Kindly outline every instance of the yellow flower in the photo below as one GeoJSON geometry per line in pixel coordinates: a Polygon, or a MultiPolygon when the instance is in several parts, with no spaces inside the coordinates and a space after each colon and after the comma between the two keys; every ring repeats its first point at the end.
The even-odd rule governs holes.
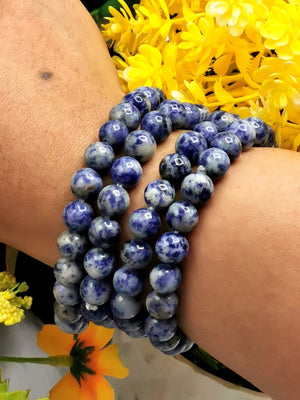
{"type": "Polygon", "coordinates": [[[114,330],[100,327],[90,323],[88,328],[84,332],[79,334],[77,339],[74,343],[73,335],[62,332],[54,325],[44,325],[43,329],[37,335],[39,347],[51,356],[66,355],[72,355],[73,363],[70,369],[67,373],[50,391],[50,400],[60,400],[64,399],[81,400],[114,400],[114,394],[113,390],[103,375],[112,376],[118,378],[125,378],[128,373],[128,369],[123,366],[118,355],[118,348],[116,344],[107,345],[113,336],[114,330]]]}

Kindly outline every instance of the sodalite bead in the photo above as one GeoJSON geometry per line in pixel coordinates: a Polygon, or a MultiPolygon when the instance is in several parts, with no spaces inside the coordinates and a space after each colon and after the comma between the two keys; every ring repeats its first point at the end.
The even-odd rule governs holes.
{"type": "Polygon", "coordinates": [[[124,330],[125,333],[129,336],[133,338],[146,338],[147,336],[146,332],[145,332],[144,328],[141,328],[141,329],[134,331],[126,331],[124,330]]]}
{"type": "Polygon", "coordinates": [[[71,323],[74,323],[80,320],[82,316],[79,304],[73,305],[64,305],[56,301],[54,304],[54,312],[57,317],[61,320],[71,323]]]}
{"type": "Polygon", "coordinates": [[[70,183],[72,193],[79,199],[88,199],[93,196],[97,195],[103,186],[102,180],[98,173],[91,168],[83,168],[76,171],[71,178],[71,185],[70,183]]]}
{"type": "Polygon", "coordinates": [[[166,214],[166,220],[171,229],[179,232],[186,233],[191,232],[196,225],[199,219],[198,212],[196,208],[191,204],[187,202],[182,201],[178,201],[170,205],[166,214]]]}
{"type": "Polygon", "coordinates": [[[158,239],[155,244],[155,250],[159,260],[165,263],[172,263],[176,264],[179,263],[187,256],[189,247],[188,240],[183,236],[175,232],[164,232],[158,239]]]}
{"type": "Polygon", "coordinates": [[[88,229],[90,223],[94,216],[93,208],[87,203],[80,199],[81,200],[76,200],[71,202],[66,205],[63,211],[63,219],[68,228],[72,231],[82,232],[88,229]]]}
{"type": "Polygon", "coordinates": [[[208,109],[208,108],[201,104],[196,104],[194,105],[198,108],[200,117],[200,122],[207,120],[209,118],[210,112],[208,109]]]}
{"type": "Polygon", "coordinates": [[[244,151],[252,147],[254,143],[256,135],[255,131],[251,124],[248,121],[244,120],[237,120],[228,126],[226,130],[234,134],[240,139],[242,146],[242,150],[244,151]]]}
{"type": "Polygon", "coordinates": [[[145,313],[141,312],[140,311],[137,315],[132,318],[129,319],[125,319],[115,318],[115,321],[117,326],[120,330],[128,332],[132,332],[139,331],[144,328],[145,317],[145,313]]]}
{"type": "Polygon", "coordinates": [[[144,198],[147,205],[153,207],[154,210],[158,211],[166,209],[174,200],[175,196],[175,188],[171,185],[169,181],[161,179],[152,181],[148,184],[144,191],[144,198]]]}
{"type": "Polygon", "coordinates": [[[127,191],[120,185],[113,184],[104,187],[100,192],[97,199],[97,204],[98,208],[103,216],[106,216],[114,218],[118,217],[125,213],[128,208],[130,203],[130,199],[127,191]]]}
{"type": "Polygon", "coordinates": [[[200,111],[198,107],[196,105],[189,103],[183,102],[185,103],[181,103],[184,107],[186,112],[185,117],[185,129],[193,129],[194,126],[200,122],[201,118],[200,111]]]}
{"type": "Polygon", "coordinates": [[[192,131],[188,131],[180,135],[176,141],[175,146],[176,152],[181,155],[183,155],[188,158],[191,163],[191,165],[195,165],[198,161],[200,155],[203,151],[207,149],[207,142],[203,135],[197,132],[192,131]]]}
{"type": "Polygon", "coordinates": [[[183,334],[178,344],[174,349],[162,352],[167,355],[172,355],[172,356],[180,354],[185,352],[191,349],[194,343],[187,337],[183,334]]]}
{"type": "Polygon", "coordinates": [[[120,254],[122,262],[132,268],[141,269],[146,267],[150,263],[153,254],[151,246],[147,242],[140,240],[132,239],[124,243],[123,247],[120,254]]]}
{"type": "Polygon", "coordinates": [[[54,270],[54,275],[56,280],[63,285],[67,286],[71,284],[72,285],[79,283],[83,276],[83,270],[82,265],[77,262],[76,262],[64,257],[60,258],[59,258],[55,265],[54,270]]]}
{"type": "Polygon", "coordinates": [[[205,169],[208,176],[213,179],[219,179],[223,177],[227,171],[230,165],[230,160],[226,152],[222,150],[215,147],[211,147],[203,152],[200,156],[198,161],[199,165],[204,165],[205,169]]]}
{"type": "Polygon", "coordinates": [[[129,228],[134,235],[138,239],[145,239],[149,240],[157,236],[160,228],[161,222],[160,218],[156,212],[150,209],[146,208],[141,208],[134,211],[131,215],[129,221],[129,228]]]}
{"type": "Polygon", "coordinates": [[[162,178],[170,181],[174,186],[178,186],[180,184],[184,177],[191,173],[191,164],[187,157],[180,155],[176,153],[172,153],[164,157],[160,163],[159,167],[159,171],[162,178]]]}
{"type": "Polygon", "coordinates": [[[115,293],[112,297],[110,301],[111,309],[115,317],[123,319],[127,319],[132,318],[138,314],[141,308],[141,303],[135,297],[125,294],[115,293]]]}
{"type": "Polygon", "coordinates": [[[182,183],[181,188],[181,193],[184,199],[192,204],[196,207],[202,206],[207,203],[210,199],[214,191],[214,186],[211,179],[206,175],[202,173],[196,172],[198,173],[193,173],[185,177],[182,183]]]}
{"type": "Polygon", "coordinates": [[[166,294],[174,292],[177,290],[181,283],[181,278],[182,278],[180,269],[176,266],[167,264],[157,264],[151,271],[149,277],[152,288],[157,292],[162,294],[166,294]]]}
{"type": "Polygon", "coordinates": [[[193,131],[195,131],[201,133],[204,137],[209,145],[211,145],[210,144],[214,137],[218,132],[218,129],[216,124],[210,121],[205,121],[201,122],[195,126],[194,125],[193,131]]]}
{"type": "Polygon", "coordinates": [[[142,116],[149,112],[151,109],[151,105],[150,101],[146,95],[141,91],[137,89],[137,90],[134,91],[127,94],[123,97],[122,102],[129,103],[137,108],[142,116]]]}
{"type": "Polygon", "coordinates": [[[94,246],[99,247],[103,249],[108,249],[114,246],[116,246],[120,237],[121,231],[120,227],[117,221],[111,219],[106,217],[97,217],[90,224],[88,232],[88,236],[90,240],[94,246]]]}
{"type": "Polygon", "coordinates": [[[94,305],[101,305],[107,302],[109,299],[112,288],[110,284],[103,280],[98,280],[94,279],[87,275],[81,282],[80,287],[80,295],[83,300],[87,303],[94,305]]]}
{"type": "Polygon", "coordinates": [[[145,328],[144,326],[145,331],[149,337],[151,340],[151,338],[155,340],[162,341],[166,341],[172,338],[175,334],[177,330],[177,326],[175,318],[163,319],[159,320],[150,316],[148,316],[145,321],[145,328]]]}
{"type": "Polygon", "coordinates": [[[166,100],[166,96],[164,92],[162,91],[163,90],[157,87],[153,87],[153,89],[157,92],[159,96],[160,102],[162,102],[166,100]]]}
{"type": "Polygon", "coordinates": [[[111,177],[115,184],[119,184],[127,188],[132,188],[137,185],[138,182],[142,175],[142,168],[140,164],[137,160],[133,158],[128,156],[123,156],[113,162],[111,169],[111,177]]]}
{"type": "Polygon", "coordinates": [[[156,339],[150,338],[150,341],[153,346],[157,349],[163,352],[172,350],[177,347],[180,342],[181,338],[181,333],[178,333],[179,329],[178,328],[174,336],[170,339],[166,341],[160,341],[156,339]]]}
{"type": "Polygon", "coordinates": [[[242,149],[242,145],[240,139],[235,135],[229,131],[227,132],[221,132],[216,135],[211,142],[211,146],[214,147],[218,148],[226,152],[229,157],[231,161],[233,161],[238,158],[241,153],[242,149]]]}
{"type": "Polygon", "coordinates": [[[113,285],[115,289],[118,293],[127,294],[133,296],[135,296],[141,292],[143,288],[143,281],[139,276],[137,270],[129,268],[125,265],[115,271],[113,279],[113,285]]]}
{"type": "Polygon", "coordinates": [[[104,173],[109,170],[115,158],[115,155],[112,147],[108,143],[100,142],[95,142],[88,146],[84,154],[84,159],[86,166],[95,170],[100,173],[104,173]]]}
{"type": "Polygon", "coordinates": [[[141,116],[141,115],[138,109],[133,105],[129,103],[124,102],[117,105],[112,108],[109,114],[109,120],[116,120],[120,121],[127,127],[129,131],[136,130],[140,124],[141,116]]]}
{"type": "Polygon", "coordinates": [[[152,87],[145,86],[141,86],[134,90],[134,92],[140,92],[144,94],[149,100],[151,105],[151,110],[155,110],[160,102],[160,93],[152,87]]]}
{"type": "Polygon", "coordinates": [[[56,300],[60,303],[64,305],[74,305],[80,302],[80,298],[79,294],[78,287],[74,285],[71,285],[65,286],[58,282],[55,282],[53,289],[53,293],[56,300]]]}
{"type": "Polygon", "coordinates": [[[66,333],[71,334],[78,334],[84,331],[88,326],[88,321],[84,318],[83,317],[79,320],[73,323],[68,322],[64,320],[62,320],[56,315],[54,315],[54,319],[55,323],[59,329],[66,333]]]}
{"type": "Polygon", "coordinates": [[[113,254],[106,252],[99,248],[91,248],[86,254],[84,258],[83,265],[85,270],[89,276],[95,279],[102,279],[108,277],[112,272],[114,268],[115,264],[115,258],[113,254]]]}
{"type": "Polygon", "coordinates": [[[113,121],[108,121],[104,123],[101,127],[99,131],[99,140],[106,143],[111,146],[114,150],[118,151],[123,147],[128,131],[126,124],[120,121],[112,120],[113,121]]]}
{"type": "Polygon", "coordinates": [[[267,125],[264,121],[257,117],[247,117],[249,118],[245,118],[245,121],[249,122],[254,129],[255,131],[256,136],[255,137],[254,146],[264,146],[268,139],[269,132],[267,126],[267,125]]]}
{"type": "Polygon", "coordinates": [[[76,232],[64,231],[59,235],[57,243],[59,252],[60,252],[61,256],[71,258],[69,259],[74,260],[83,256],[87,249],[87,241],[86,237],[76,232]]]}
{"type": "Polygon", "coordinates": [[[179,102],[175,100],[165,100],[159,105],[158,110],[161,113],[167,116],[171,119],[172,124],[172,128],[173,130],[177,129],[181,129],[185,127],[186,119],[186,112],[184,106],[179,102]]]}
{"type": "Polygon", "coordinates": [[[112,318],[112,313],[110,309],[109,303],[106,303],[102,305],[94,305],[94,306],[84,302],[82,302],[80,307],[82,315],[83,315],[85,319],[94,323],[97,325],[101,325],[104,321],[113,319],[112,318]]]}
{"type": "Polygon", "coordinates": [[[146,307],[148,311],[151,316],[157,319],[166,319],[170,318],[175,315],[176,310],[179,301],[176,293],[172,293],[164,295],[158,293],[153,291],[147,295],[146,302],[146,307]]]}
{"type": "Polygon", "coordinates": [[[268,136],[267,141],[262,145],[265,147],[277,147],[277,145],[275,141],[275,133],[272,127],[268,124],[266,124],[267,126],[268,132],[268,136]]]}
{"type": "Polygon", "coordinates": [[[152,134],[156,141],[158,143],[162,142],[167,139],[172,131],[172,123],[171,119],[167,116],[163,114],[158,111],[151,111],[142,118],[141,125],[141,129],[147,131],[152,134]]]}
{"type": "Polygon", "coordinates": [[[224,131],[229,125],[235,121],[236,121],[236,117],[231,113],[224,111],[216,111],[212,113],[211,113],[209,117],[209,120],[217,125],[218,129],[218,131],[224,131]]]}
{"type": "Polygon", "coordinates": [[[125,154],[134,158],[140,162],[143,163],[151,159],[156,149],[156,142],[152,134],[144,130],[137,130],[130,133],[125,140],[125,154]]]}

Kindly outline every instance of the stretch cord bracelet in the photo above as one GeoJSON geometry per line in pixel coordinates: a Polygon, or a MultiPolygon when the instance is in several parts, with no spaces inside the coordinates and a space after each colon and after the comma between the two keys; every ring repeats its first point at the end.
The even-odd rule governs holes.
{"type": "Polygon", "coordinates": [[[214,191],[213,181],[222,178],[233,161],[244,151],[253,146],[275,147],[274,133],[271,127],[256,117],[250,117],[243,120],[237,115],[222,111],[209,112],[204,106],[167,100],[161,90],[156,88],[142,87],[126,95],[121,102],[111,110],[108,121],[99,130],[99,142],[94,143],[86,149],[84,157],[87,168],[80,169],[71,177],[71,190],[78,199],[68,204],[64,209],[63,217],[68,229],[58,237],[58,247],[62,256],[55,265],[54,272],[57,281],[54,286],[55,306],[55,322],[65,332],[76,334],[84,330],[90,321],[105,327],[117,327],[132,337],[148,337],[153,345],[166,354],[172,355],[187,351],[193,344],[176,324],[176,310],[178,303],[177,290],[181,281],[180,263],[188,254],[188,241],[184,235],[192,231],[198,220],[198,209],[209,201],[214,191]],[[163,142],[175,128],[188,130],[180,135],[175,144],[175,152],[164,157],[159,166],[161,178],[148,184],[144,191],[144,196],[147,206],[134,211],[129,220],[129,226],[134,238],[123,244],[119,257],[114,256],[121,229],[116,219],[125,213],[129,206],[129,195],[127,190],[137,185],[142,173],[140,162],[148,161],[155,152],[156,143],[163,142]],[[146,296],[146,307],[142,304],[143,278],[152,259],[158,259],[158,263],[150,270],[149,279],[153,290],[146,296]],[[103,187],[102,177],[110,170],[113,183],[103,187]],[[171,231],[161,233],[161,223],[165,219],[171,231]],[[124,147],[126,155],[115,160],[115,154],[124,147]],[[181,194],[182,200],[175,200],[176,191],[181,194]],[[123,264],[118,268],[120,257],[123,264]]]}

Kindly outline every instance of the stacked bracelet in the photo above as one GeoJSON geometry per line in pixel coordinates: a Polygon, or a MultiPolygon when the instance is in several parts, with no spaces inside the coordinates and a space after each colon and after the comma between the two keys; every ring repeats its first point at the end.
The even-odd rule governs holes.
{"type": "Polygon", "coordinates": [[[237,115],[222,111],[209,112],[206,107],[166,99],[162,91],[156,88],[141,87],[123,97],[123,101],[111,110],[108,121],[100,128],[99,137],[100,141],[92,144],[86,149],[84,156],[86,167],[75,172],[71,179],[71,190],[77,199],[66,206],[63,212],[63,218],[68,228],[58,237],[58,247],[62,256],[57,262],[54,269],[56,280],[54,287],[55,305],[55,322],[64,331],[75,334],[82,332],[90,321],[105,327],[117,327],[132,337],[148,337],[153,345],[166,354],[175,355],[188,350],[193,345],[177,325],[176,310],[179,300],[176,293],[181,281],[180,263],[188,254],[189,245],[186,236],[198,223],[198,209],[209,201],[214,191],[213,181],[222,178],[233,161],[238,158],[241,152],[253,146],[275,146],[274,133],[271,127],[256,117],[250,117],[243,120],[237,115]],[[124,243],[118,257],[116,251],[121,234],[121,229],[118,219],[127,211],[130,201],[129,190],[137,185],[142,175],[142,163],[148,161],[155,152],[157,144],[167,139],[171,132],[176,129],[186,130],[178,138],[175,145],[175,152],[164,157],[159,166],[160,178],[150,182],[144,190],[145,207],[135,210],[130,217],[129,226],[133,238],[124,243]],[[144,293],[145,284],[144,279],[151,264],[149,279],[152,291],[144,293]],[[104,187],[102,179],[109,171],[113,182],[104,187]],[[161,222],[165,221],[171,230],[161,233],[161,222]],[[116,154],[123,149],[126,155],[116,158],[116,154]],[[175,200],[176,191],[181,194],[181,199],[175,200]],[[146,297],[145,304],[140,300],[146,297]]]}

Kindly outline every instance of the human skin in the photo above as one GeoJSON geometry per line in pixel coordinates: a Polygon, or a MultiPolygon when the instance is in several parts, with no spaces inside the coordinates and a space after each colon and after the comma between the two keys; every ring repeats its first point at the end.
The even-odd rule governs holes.
{"type": "MultiPolygon", "coordinates": [[[[230,168],[225,177],[215,185],[215,193],[210,203],[201,209],[199,223],[189,238],[190,252],[183,266],[183,281],[180,291],[179,323],[185,332],[204,349],[277,400],[295,400],[299,398],[300,326],[300,255],[299,251],[300,215],[300,158],[298,153],[277,149],[256,149],[245,152],[230,168]]],[[[64,206],[73,199],[69,186],[70,176],[83,165],[83,152],[88,145],[97,140],[98,127],[106,121],[109,110],[120,101],[123,94],[114,68],[98,29],[79,1],[3,0],[0,4],[0,136],[0,177],[2,184],[0,214],[0,240],[21,250],[52,266],[59,256],[56,246],[57,235],[65,229],[61,216],[64,206]]],[[[122,222],[124,238],[130,236],[126,224],[130,211],[144,205],[143,190],[148,181],[158,178],[158,164],[163,155],[173,152],[178,131],[159,147],[155,155],[144,167],[143,177],[137,187],[130,192],[131,205],[122,222]]]]}

